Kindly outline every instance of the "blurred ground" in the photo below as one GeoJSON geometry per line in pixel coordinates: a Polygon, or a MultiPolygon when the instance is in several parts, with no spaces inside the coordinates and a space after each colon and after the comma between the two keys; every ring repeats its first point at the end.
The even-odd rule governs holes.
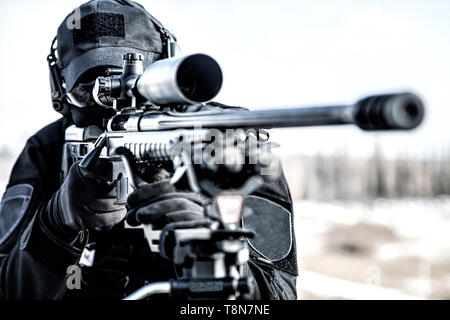
{"type": "Polygon", "coordinates": [[[450,299],[450,237],[448,231],[450,227],[450,197],[442,197],[437,199],[421,200],[377,200],[372,203],[348,202],[323,203],[310,201],[297,202],[295,207],[297,240],[299,256],[300,274],[298,283],[299,297],[305,299],[450,299]]]}

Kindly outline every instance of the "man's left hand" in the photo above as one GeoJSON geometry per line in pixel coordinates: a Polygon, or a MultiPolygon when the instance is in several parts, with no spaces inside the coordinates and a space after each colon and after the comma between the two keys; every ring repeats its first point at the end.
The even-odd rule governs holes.
{"type": "Polygon", "coordinates": [[[166,225],[173,222],[188,221],[196,221],[205,220],[203,205],[207,199],[200,194],[192,192],[179,191],[167,180],[163,180],[140,187],[129,196],[127,200],[127,205],[130,210],[127,215],[126,220],[131,226],[136,226],[142,224],[151,224],[157,229],[162,229],[166,225]]]}

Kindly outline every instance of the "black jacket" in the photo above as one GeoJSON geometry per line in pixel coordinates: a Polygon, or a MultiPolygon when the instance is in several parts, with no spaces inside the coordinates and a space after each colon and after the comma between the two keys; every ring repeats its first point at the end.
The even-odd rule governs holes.
{"type": "MultiPolygon", "coordinates": [[[[29,139],[16,162],[0,206],[0,299],[62,299],[121,298],[149,282],[165,280],[175,277],[172,264],[158,255],[150,253],[147,242],[140,229],[126,229],[119,225],[109,232],[97,235],[104,245],[98,254],[101,258],[97,267],[83,272],[82,290],[68,290],[66,281],[68,267],[77,263],[88,235],[82,231],[74,243],[65,243],[54,237],[40,220],[40,214],[53,195],[59,188],[61,181],[60,175],[65,129],[71,124],[67,119],[63,118],[42,129],[29,139]]],[[[288,255],[279,260],[270,262],[258,247],[259,243],[255,242],[250,248],[250,260],[246,269],[250,274],[252,294],[249,298],[258,299],[296,299],[296,282],[297,270],[295,242],[292,218],[288,225],[283,226],[291,233],[288,255]]],[[[288,188],[283,176],[279,181],[268,184],[254,195],[256,199],[261,196],[285,208],[292,215],[292,204],[288,188]]],[[[260,228],[270,228],[271,222],[267,221],[260,228]]],[[[268,251],[278,251],[275,246],[268,251]]]]}

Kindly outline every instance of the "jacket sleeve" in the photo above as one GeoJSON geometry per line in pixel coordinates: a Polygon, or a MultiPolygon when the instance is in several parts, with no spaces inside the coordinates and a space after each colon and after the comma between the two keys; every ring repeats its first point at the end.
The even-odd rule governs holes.
{"type": "Polygon", "coordinates": [[[60,120],[46,127],[28,140],[13,169],[8,186],[0,204],[0,299],[50,299],[57,298],[63,294],[66,287],[65,282],[66,271],[69,266],[76,263],[81,251],[73,244],[67,244],[55,239],[47,229],[42,220],[43,214],[53,194],[59,188],[59,180],[58,171],[53,168],[60,168],[60,157],[55,155],[61,154],[63,139],[64,121],[60,120]]]}

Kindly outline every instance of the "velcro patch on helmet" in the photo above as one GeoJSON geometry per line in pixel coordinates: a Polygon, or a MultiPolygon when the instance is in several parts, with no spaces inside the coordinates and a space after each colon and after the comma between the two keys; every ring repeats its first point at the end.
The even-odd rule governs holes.
{"type": "Polygon", "coordinates": [[[243,219],[243,228],[251,230],[255,233],[255,237],[248,240],[250,247],[263,257],[273,262],[281,260],[287,257],[291,250],[293,239],[291,213],[283,207],[267,199],[255,196],[247,196],[244,201],[243,219]]]}
{"type": "Polygon", "coordinates": [[[125,38],[125,32],[124,15],[122,14],[109,13],[103,12],[93,13],[81,18],[80,24],[80,28],[73,28],[73,41],[74,45],[83,42],[96,42],[99,37],[108,36],[125,38]]]}

